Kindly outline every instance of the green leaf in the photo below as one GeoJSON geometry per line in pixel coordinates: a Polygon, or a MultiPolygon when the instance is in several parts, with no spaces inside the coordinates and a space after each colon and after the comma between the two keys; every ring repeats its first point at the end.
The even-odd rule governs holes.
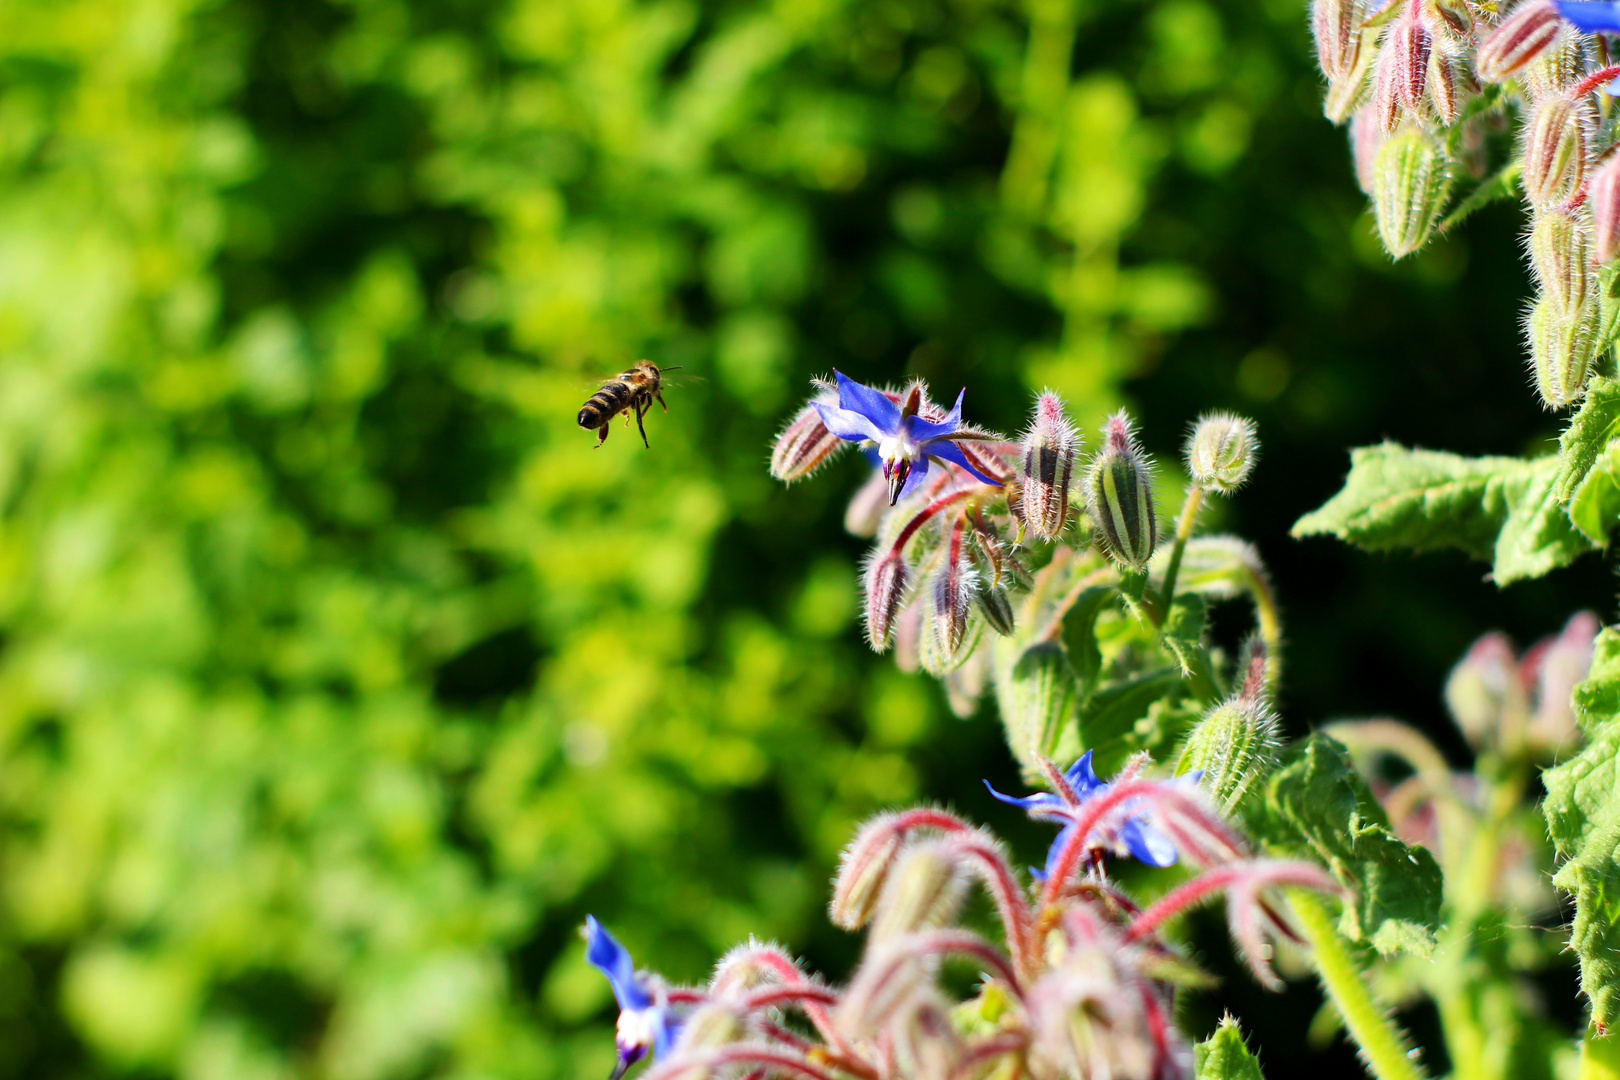
{"type": "Polygon", "coordinates": [[[1165,648],[1174,655],[1180,665],[1181,673],[1195,696],[1204,704],[1209,704],[1216,696],[1211,662],[1203,642],[1207,621],[1206,605],[1201,597],[1192,593],[1185,593],[1178,596],[1165,621],[1161,640],[1165,648]]]}
{"type": "Polygon", "coordinates": [[[1595,544],[1605,544],[1610,531],[1620,519],[1620,443],[1614,443],[1600,456],[1575,489],[1568,506],[1568,512],[1573,524],[1595,544]]]}
{"type": "Polygon", "coordinates": [[[1296,536],[1331,534],[1368,550],[1408,549],[1421,552],[1453,547],[1493,563],[1493,579],[1500,585],[1543,574],[1565,564],[1593,546],[1590,539],[1574,527],[1555,492],[1560,459],[1552,455],[1529,461],[1503,457],[1470,458],[1387,443],[1352,451],[1352,467],[1344,488],[1323,506],[1299,519],[1291,532],[1296,536]]]}
{"type": "Polygon", "coordinates": [[[1557,483],[1558,497],[1567,503],[1611,440],[1620,434],[1620,380],[1595,375],[1589,381],[1584,401],[1560,439],[1559,457],[1562,462],[1557,483]]]}
{"type": "Polygon", "coordinates": [[[1560,853],[1568,856],[1553,881],[1575,897],[1571,944],[1581,964],[1582,988],[1590,1000],[1594,1021],[1610,1027],[1620,1018],[1620,715],[1620,633],[1611,627],[1599,634],[1588,679],[1575,688],[1572,699],[1577,719],[1589,740],[1584,750],[1572,760],[1542,773],[1548,796],[1542,805],[1550,836],[1560,853]]]}
{"type": "Polygon", "coordinates": [[[1392,442],[1352,450],[1351,470],[1343,489],[1320,508],[1302,517],[1291,530],[1295,537],[1328,533],[1368,550],[1408,549],[1425,552],[1454,546],[1482,559],[1491,559],[1499,532],[1511,508],[1511,496],[1522,491],[1529,481],[1527,463],[1506,457],[1468,458],[1449,453],[1406,448],[1392,442]]]}
{"type": "Polygon", "coordinates": [[[1519,580],[1541,576],[1570,562],[1593,547],[1593,541],[1575,527],[1557,494],[1556,487],[1560,458],[1550,455],[1525,463],[1531,472],[1529,482],[1522,492],[1510,496],[1511,510],[1498,536],[1494,553],[1492,578],[1500,586],[1519,580]]]}
{"type": "Polygon", "coordinates": [[[1281,854],[1312,858],[1324,864],[1341,884],[1354,892],[1353,901],[1344,904],[1339,929],[1350,939],[1368,942],[1381,953],[1409,952],[1424,958],[1432,952],[1441,916],[1442,876],[1433,856],[1421,846],[1408,847],[1389,828],[1387,819],[1340,743],[1319,731],[1289,750],[1265,784],[1263,798],[1250,798],[1243,807],[1251,833],[1269,848],[1281,854]]]}
{"type": "Polygon", "coordinates": [[[1103,607],[1115,594],[1115,589],[1105,586],[1093,586],[1082,591],[1064,617],[1064,639],[1069,650],[1070,658],[1080,683],[1082,696],[1090,694],[1101,669],[1102,658],[1095,628],[1096,620],[1103,607]]]}
{"type": "Polygon", "coordinates": [[[1520,164],[1516,159],[1475,187],[1438,226],[1437,231],[1442,234],[1460,224],[1478,210],[1496,201],[1519,198],[1518,183],[1520,172],[1520,164]]]}
{"type": "Polygon", "coordinates": [[[1182,679],[1179,669],[1168,667],[1145,672],[1101,688],[1091,696],[1079,712],[1079,727],[1082,748],[1094,750],[1097,770],[1105,775],[1120,763],[1127,739],[1133,732],[1137,721],[1147,714],[1151,705],[1180,688],[1182,679]]]}
{"type": "Polygon", "coordinates": [[[1209,1039],[1197,1044],[1194,1050],[1196,1080],[1264,1080],[1258,1061],[1247,1047],[1237,1022],[1230,1014],[1225,1014],[1216,1031],[1209,1039]]]}

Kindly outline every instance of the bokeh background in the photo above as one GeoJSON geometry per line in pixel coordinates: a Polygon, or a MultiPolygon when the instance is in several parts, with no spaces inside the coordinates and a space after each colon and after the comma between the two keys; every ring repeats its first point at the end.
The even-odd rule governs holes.
{"type": "MultiPolygon", "coordinates": [[[[1598,560],[1500,592],[1460,557],[1369,557],[1286,529],[1338,486],[1349,446],[1388,438],[1469,453],[1541,453],[1559,428],[1528,389],[1516,329],[1526,294],[1515,207],[1491,208],[1417,259],[1392,267],[1378,249],[1339,134],[1322,119],[1300,0],[6,0],[0,7],[0,1076],[202,1078],[596,1077],[612,1065],[608,985],[584,964],[576,928],[593,911],[648,965],[690,980],[747,933],[780,939],[838,978],[857,944],[823,922],[826,879],[855,822],[880,807],[935,798],[1006,830],[1033,860],[1047,838],[986,800],[980,777],[1016,784],[992,714],[955,720],[936,686],[868,653],[857,632],[855,584],[861,545],[840,528],[855,462],[787,490],[766,477],[767,443],[816,375],[834,366],[868,382],[925,376],[942,397],[965,385],[974,421],[1016,430],[1035,388],[1061,389],[1087,425],[1127,403],[1169,470],[1184,426],[1203,408],[1232,407],[1257,417],[1266,453],[1253,484],[1221,513],[1269,559],[1289,622],[1284,713],[1296,733],[1328,718],[1387,713],[1423,723],[1453,752],[1438,694],[1445,671],[1475,635],[1494,626],[1533,640],[1582,605],[1613,617],[1611,569],[1598,560]],[[642,356],[684,367],[647,423],[651,450],[619,426],[601,450],[573,416],[597,382],[642,356]]],[[[1344,1048],[1309,1049],[1302,1031],[1320,1001],[1308,983],[1272,999],[1232,972],[1224,990],[1186,1004],[1194,1030],[1234,1004],[1272,1069],[1357,1070],[1344,1048]]],[[[1194,934],[1208,963],[1226,965],[1218,920],[1194,934]]],[[[1572,975],[1553,971],[1549,1007],[1576,1012],[1572,975]]]]}

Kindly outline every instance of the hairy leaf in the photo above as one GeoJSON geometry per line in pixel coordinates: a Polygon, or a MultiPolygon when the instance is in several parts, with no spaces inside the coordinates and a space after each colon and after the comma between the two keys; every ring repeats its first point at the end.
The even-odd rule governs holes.
{"type": "Polygon", "coordinates": [[[1226,1013],[1213,1036],[1195,1046],[1195,1080],[1264,1080],[1258,1061],[1246,1045],[1236,1019],[1226,1013]]]}
{"type": "Polygon", "coordinates": [[[1584,401],[1560,439],[1560,468],[1557,484],[1558,497],[1566,502],[1570,499],[1611,439],[1620,434],[1620,380],[1595,375],[1589,381],[1584,401]]]}
{"type": "Polygon", "coordinates": [[[1438,233],[1443,234],[1463,222],[1478,210],[1497,201],[1520,198],[1518,182],[1521,166],[1516,158],[1497,172],[1479,183],[1441,222],[1437,228],[1438,233]]]}
{"type": "Polygon", "coordinates": [[[1573,702],[1577,719],[1590,741],[1576,758],[1542,773],[1548,795],[1543,806],[1550,836],[1565,860],[1553,882],[1576,899],[1571,944],[1581,964],[1582,988],[1590,1000],[1594,1022],[1611,1027],[1620,1017],[1620,716],[1620,633],[1611,627],[1600,633],[1588,679],[1574,689],[1573,702]]]}
{"type": "Polygon", "coordinates": [[[1527,463],[1531,478],[1522,492],[1510,495],[1511,509],[1498,537],[1494,552],[1492,578],[1499,585],[1506,585],[1514,581],[1541,576],[1568,563],[1593,547],[1592,541],[1575,527],[1556,492],[1559,457],[1550,455],[1527,463]]]}
{"type": "Polygon", "coordinates": [[[1193,694],[1204,704],[1212,702],[1216,695],[1211,662],[1203,638],[1207,623],[1206,604],[1197,594],[1188,593],[1178,596],[1165,621],[1162,639],[1165,648],[1175,656],[1193,694]]]}
{"type": "Polygon", "coordinates": [[[1594,543],[1603,545],[1614,525],[1620,522],[1620,442],[1616,442],[1601,453],[1592,467],[1576,487],[1568,505],[1568,513],[1574,525],[1594,543]]]}
{"type": "Polygon", "coordinates": [[[1079,711],[1079,728],[1083,747],[1094,750],[1098,771],[1106,774],[1120,763],[1124,755],[1126,739],[1134,732],[1137,721],[1146,715],[1152,705],[1180,686],[1182,677],[1178,668],[1154,669],[1099,689],[1079,711]]]}
{"type": "Polygon", "coordinates": [[[1408,847],[1390,830],[1387,819],[1340,743],[1319,731],[1289,750],[1265,784],[1263,797],[1247,800],[1244,811],[1252,834],[1269,848],[1282,854],[1312,858],[1324,864],[1355,897],[1344,904],[1340,930],[1350,939],[1368,941],[1381,953],[1409,952],[1423,957],[1431,954],[1439,925],[1443,878],[1433,856],[1421,846],[1408,847]]]}

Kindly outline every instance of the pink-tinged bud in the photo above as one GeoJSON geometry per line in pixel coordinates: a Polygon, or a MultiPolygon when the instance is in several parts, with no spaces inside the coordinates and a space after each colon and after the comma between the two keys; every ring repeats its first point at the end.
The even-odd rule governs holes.
{"type": "Polygon", "coordinates": [[[1042,539],[1056,540],[1064,529],[1067,519],[1072,471],[1080,440],[1064,409],[1061,399],[1049,391],[1043,391],[1037,400],[1031,425],[1021,442],[1022,468],[1022,484],[1019,498],[1023,517],[1029,528],[1042,539]]]}
{"type": "Polygon", "coordinates": [[[873,818],[864,825],[842,853],[829,907],[829,918],[833,924],[848,930],[859,929],[870,920],[894,859],[902,843],[901,833],[896,827],[896,815],[885,813],[873,818]]]}
{"type": "Polygon", "coordinates": [[[1466,5],[1445,0],[1432,0],[1420,9],[1419,18],[1434,37],[1436,49],[1458,50],[1469,49],[1473,44],[1474,21],[1466,5]]]}
{"type": "Polygon", "coordinates": [[[1531,103],[1538,103],[1548,95],[1564,95],[1587,74],[1586,38],[1569,24],[1560,19],[1557,32],[1552,41],[1530,62],[1524,65],[1520,72],[1531,103]]]}
{"type": "Polygon", "coordinates": [[[1566,317],[1576,316],[1589,299],[1590,258],[1584,224],[1575,215],[1557,210],[1540,210],[1535,213],[1528,246],[1532,265],[1543,298],[1559,316],[1566,317]]]}
{"type": "Polygon", "coordinates": [[[1535,304],[1526,322],[1526,330],[1537,387],[1546,407],[1556,410],[1571,407],[1583,397],[1590,368],[1597,329],[1597,307],[1591,300],[1573,315],[1562,315],[1549,300],[1542,299],[1535,304]]]}
{"type": "Polygon", "coordinates": [[[1539,57],[1557,38],[1562,27],[1562,22],[1553,4],[1542,0],[1522,4],[1480,43],[1476,57],[1476,66],[1480,78],[1487,82],[1500,82],[1511,76],[1539,57]]]}
{"type": "Polygon", "coordinates": [[[909,843],[896,860],[876,904],[870,934],[871,940],[878,941],[944,925],[952,920],[960,909],[970,880],[954,850],[938,839],[909,843]]]}
{"type": "Polygon", "coordinates": [[[1451,192],[1452,172],[1449,159],[1439,141],[1422,129],[1409,125],[1388,139],[1380,149],[1374,172],[1374,208],[1380,237],[1387,252],[1396,260],[1414,252],[1426,243],[1445,208],[1451,192]]]}
{"type": "Polygon", "coordinates": [[[1356,111],[1351,120],[1349,132],[1355,176],[1359,187],[1370,199],[1375,191],[1377,157],[1386,138],[1373,108],[1365,106],[1356,111]]]}
{"type": "Polygon", "coordinates": [[[1444,698],[1454,720],[1474,749],[1499,746],[1502,729],[1522,725],[1528,705],[1526,689],[1520,677],[1512,643],[1504,634],[1495,631],[1476,640],[1448,677],[1444,690],[1444,698]]]}
{"type": "Polygon", "coordinates": [[[1414,16],[1404,15],[1388,27],[1380,44],[1374,77],[1373,98],[1380,123],[1386,132],[1392,132],[1405,119],[1420,119],[1423,110],[1433,39],[1428,29],[1414,16]]]}
{"type": "Polygon", "coordinates": [[[1311,23],[1319,65],[1324,77],[1330,81],[1349,72],[1357,66],[1363,31],[1361,25],[1365,16],[1362,4],[1357,0],[1312,0],[1311,23]]]}
{"type": "Polygon", "coordinates": [[[1150,463],[1136,444],[1128,416],[1122,411],[1111,416],[1104,427],[1104,443],[1091,463],[1086,485],[1088,510],[1097,527],[1099,541],[1105,552],[1118,563],[1137,571],[1144,570],[1158,542],[1156,513],[1150,483],[1150,463]]]}
{"type": "Polygon", "coordinates": [[[871,560],[865,575],[865,602],[864,613],[869,643],[876,652],[884,652],[888,647],[895,618],[905,594],[909,573],[903,557],[891,548],[871,560]]]}
{"type": "Polygon", "coordinates": [[[1533,647],[1525,657],[1525,667],[1533,670],[1537,693],[1537,711],[1529,725],[1527,738],[1532,747],[1544,756],[1556,755],[1577,745],[1580,737],[1570,698],[1576,685],[1586,679],[1593,659],[1595,639],[1600,629],[1599,621],[1593,613],[1584,611],[1572,616],[1560,634],[1533,647]]]}
{"type": "Polygon", "coordinates": [[[915,600],[903,607],[895,620],[893,634],[894,658],[897,669],[909,674],[916,672],[920,666],[920,643],[924,632],[923,621],[925,604],[915,600]]]}
{"type": "Polygon", "coordinates": [[[1360,31],[1352,52],[1353,61],[1341,72],[1330,76],[1324,100],[1324,113],[1334,124],[1342,124],[1366,102],[1371,88],[1371,72],[1378,53],[1377,43],[1379,31],[1374,28],[1360,31]]]}
{"type": "Polygon", "coordinates": [[[1568,202],[1584,179],[1587,157],[1587,138],[1585,110],[1579,104],[1561,96],[1549,95],[1535,105],[1525,127],[1525,137],[1521,155],[1521,182],[1527,199],[1537,207],[1568,202]]]}
{"type": "Polygon", "coordinates": [[[1620,253],[1620,154],[1612,154],[1593,173],[1588,185],[1588,197],[1593,229],[1593,254],[1597,262],[1604,264],[1613,262],[1620,253]]]}
{"type": "Polygon", "coordinates": [[[869,538],[875,535],[884,516],[890,508],[888,501],[888,484],[881,471],[874,470],[868,479],[856,492],[846,509],[844,524],[847,532],[859,537],[869,538]]]}
{"type": "Polygon", "coordinates": [[[1217,412],[1199,418],[1186,442],[1186,462],[1193,481],[1208,490],[1225,495],[1233,493],[1246,480],[1258,456],[1258,442],[1253,422],[1229,413],[1217,412]]]}
{"type": "Polygon", "coordinates": [[[838,453],[847,443],[828,431],[815,407],[816,403],[836,406],[839,400],[834,388],[817,380],[818,393],[785,426],[773,445],[769,472],[773,477],[786,483],[809,476],[838,453]]]}
{"type": "Polygon", "coordinates": [[[977,713],[979,701],[987,687],[991,670],[992,650],[988,648],[981,648],[974,651],[962,665],[946,675],[943,680],[948,705],[954,715],[961,719],[970,719],[977,713]]]}
{"type": "Polygon", "coordinates": [[[955,658],[966,636],[973,607],[978,591],[978,576],[958,553],[957,557],[947,559],[933,576],[932,587],[934,630],[938,644],[946,659],[955,658]]]}
{"type": "Polygon", "coordinates": [[[1442,124],[1449,126],[1459,118],[1464,104],[1477,93],[1478,89],[1464,62],[1439,50],[1431,52],[1427,73],[1426,89],[1429,105],[1442,124]]]}

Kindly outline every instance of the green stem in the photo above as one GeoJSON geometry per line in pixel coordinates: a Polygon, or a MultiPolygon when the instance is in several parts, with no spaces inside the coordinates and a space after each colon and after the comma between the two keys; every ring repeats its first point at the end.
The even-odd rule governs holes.
{"type": "Polygon", "coordinates": [[[1175,542],[1166,571],[1161,591],[1165,611],[1174,603],[1174,589],[1186,545],[1192,534],[1195,521],[1204,493],[1200,484],[1194,483],[1190,486],[1178,520],[1175,542]]]}
{"type": "Polygon", "coordinates": [[[1289,890],[1288,896],[1304,935],[1311,947],[1321,983],[1343,1019],[1351,1036],[1359,1046],[1372,1075],[1381,1080],[1424,1080],[1424,1074],[1409,1054],[1405,1036],[1374,1000],[1362,972],[1343,939],[1338,933],[1328,909],[1319,897],[1303,890],[1289,890]]]}

